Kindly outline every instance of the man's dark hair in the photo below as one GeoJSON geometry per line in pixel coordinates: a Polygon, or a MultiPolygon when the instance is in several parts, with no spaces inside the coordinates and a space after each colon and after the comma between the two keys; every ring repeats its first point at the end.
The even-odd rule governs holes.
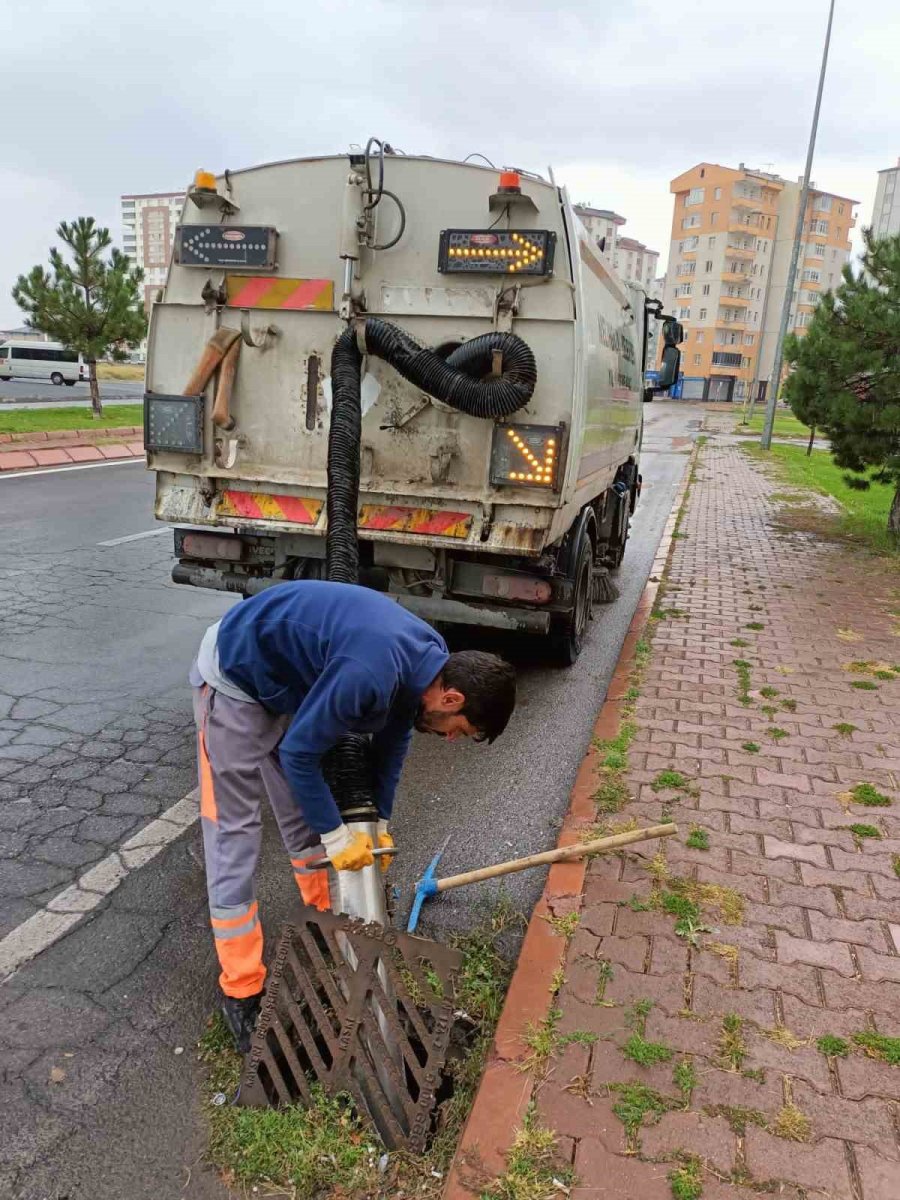
{"type": "Polygon", "coordinates": [[[514,667],[495,655],[479,651],[470,650],[452,653],[442,671],[443,687],[457,689],[466,699],[460,711],[479,732],[481,740],[492,742],[503,732],[515,707],[516,699],[516,684],[514,667]]]}

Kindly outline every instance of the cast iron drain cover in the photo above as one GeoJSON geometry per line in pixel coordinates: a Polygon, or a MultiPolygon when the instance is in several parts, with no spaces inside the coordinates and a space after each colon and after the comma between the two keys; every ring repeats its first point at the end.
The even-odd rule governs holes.
{"type": "Polygon", "coordinates": [[[310,1102],[312,1085],[319,1082],[327,1093],[348,1092],[360,1109],[368,1113],[388,1149],[424,1151],[454,1020],[456,978],[461,966],[462,954],[437,942],[301,905],[296,920],[282,929],[258,1024],[242,1076],[238,1104],[257,1107],[310,1102]]]}

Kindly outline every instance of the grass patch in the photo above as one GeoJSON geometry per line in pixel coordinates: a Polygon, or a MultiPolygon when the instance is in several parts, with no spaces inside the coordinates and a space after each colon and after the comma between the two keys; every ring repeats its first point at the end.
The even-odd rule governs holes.
{"type": "Polygon", "coordinates": [[[752,622],[748,623],[743,627],[749,630],[757,632],[763,630],[765,627],[764,623],[757,621],[752,622]]]}
{"type": "Polygon", "coordinates": [[[143,405],[105,405],[103,415],[98,419],[92,418],[90,408],[78,408],[72,407],[41,410],[19,410],[8,412],[0,412],[0,433],[21,433],[61,431],[87,429],[94,430],[112,427],[139,426],[143,424],[143,405]]]}
{"type": "Polygon", "coordinates": [[[605,1001],[605,995],[606,989],[613,977],[613,970],[612,963],[608,960],[604,959],[599,962],[598,967],[598,976],[594,1002],[598,1006],[609,1006],[609,1002],[605,1001]]]}
{"type": "Polygon", "coordinates": [[[681,1094],[685,1109],[689,1108],[693,1091],[699,1081],[693,1063],[690,1059],[681,1059],[673,1069],[673,1084],[681,1094]]]}
{"type": "Polygon", "coordinates": [[[573,936],[578,926],[580,918],[580,914],[576,911],[572,911],[559,916],[547,915],[543,918],[557,935],[564,937],[568,940],[573,936]]]}
{"type": "Polygon", "coordinates": [[[657,1091],[641,1083],[630,1083],[618,1084],[614,1083],[609,1085],[609,1090],[618,1094],[618,1099],[612,1106],[614,1113],[624,1125],[627,1147],[632,1152],[639,1149],[639,1132],[643,1124],[650,1123],[655,1124],[659,1119],[671,1106],[669,1101],[657,1091]]]}
{"type": "Polygon", "coordinates": [[[701,1166],[699,1160],[695,1158],[685,1156],[680,1166],[669,1173],[668,1178],[674,1200],[699,1200],[703,1192],[701,1166]]]}
{"type": "Polygon", "coordinates": [[[739,648],[745,647],[751,644],[747,639],[738,638],[730,640],[729,645],[739,648]]]}
{"type": "Polygon", "coordinates": [[[833,725],[832,727],[840,736],[849,737],[858,730],[858,727],[851,723],[844,722],[840,722],[833,725]]]}
{"type": "Polygon", "coordinates": [[[741,1136],[745,1136],[748,1125],[752,1124],[764,1129],[767,1128],[767,1121],[766,1114],[761,1111],[738,1106],[720,1105],[710,1105],[705,1107],[704,1111],[711,1116],[721,1116],[725,1118],[733,1132],[741,1136]]]}
{"type": "Polygon", "coordinates": [[[738,698],[741,704],[750,705],[752,701],[750,694],[751,677],[750,674],[751,665],[747,660],[741,659],[735,659],[732,663],[737,672],[738,678],[738,698]]]}
{"type": "Polygon", "coordinates": [[[844,470],[835,465],[828,451],[816,450],[807,458],[804,447],[773,445],[768,453],[756,447],[743,447],[756,461],[773,464],[779,476],[792,486],[804,488],[820,494],[831,496],[842,508],[842,514],[833,517],[817,513],[818,521],[831,529],[834,535],[868,546],[880,554],[897,555],[897,542],[887,529],[887,520],[894,490],[891,485],[873,482],[867,491],[857,491],[847,485],[844,470]]]}
{"type": "Polygon", "coordinates": [[[846,1057],[850,1049],[849,1044],[845,1039],[832,1035],[824,1035],[817,1040],[816,1044],[819,1051],[823,1054],[830,1057],[846,1057]]]}
{"type": "Polygon", "coordinates": [[[777,742],[786,738],[789,736],[788,732],[782,728],[773,726],[766,729],[766,733],[772,740],[777,742]]]}
{"type": "Polygon", "coordinates": [[[545,1200],[560,1193],[560,1185],[567,1190],[572,1178],[572,1170],[562,1162],[558,1153],[556,1136],[552,1131],[538,1125],[530,1112],[523,1126],[516,1134],[513,1144],[507,1156],[507,1171],[480,1194],[483,1200],[545,1200]]]}
{"type": "Polygon", "coordinates": [[[900,1065],[900,1038],[887,1036],[873,1032],[865,1031],[853,1035],[852,1039],[853,1043],[861,1048],[868,1057],[886,1062],[891,1065],[900,1065]]]}
{"type": "Polygon", "coordinates": [[[130,380],[139,381],[145,378],[145,365],[130,363],[97,363],[96,372],[98,380],[130,380]]]}
{"type": "Polygon", "coordinates": [[[709,850],[710,844],[708,832],[695,824],[690,830],[686,840],[686,847],[698,850],[709,850]]]}
{"type": "Polygon", "coordinates": [[[891,859],[892,868],[896,876],[900,879],[900,855],[894,854],[891,859]]]}
{"type": "Polygon", "coordinates": [[[794,699],[782,699],[779,704],[783,710],[793,713],[797,711],[797,701],[794,699]]]}
{"type": "Polygon", "coordinates": [[[804,1113],[794,1104],[790,1103],[784,1105],[778,1113],[773,1126],[773,1133],[782,1138],[798,1142],[808,1142],[811,1135],[811,1123],[804,1113]]]}
{"type": "Polygon", "coordinates": [[[857,785],[848,792],[853,802],[868,807],[889,807],[893,801],[887,796],[877,790],[872,784],[864,782],[857,785]]]}
{"type": "Polygon", "coordinates": [[[855,680],[850,682],[850,686],[858,690],[874,691],[878,690],[878,685],[868,680],[855,680]]]}
{"type": "Polygon", "coordinates": [[[847,827],[857,840],[870,838],[871,839],[881,839],[882,835],[880,830],[876,827],[872,825],[860,823],[856,823],[847,827]]]}
{"type": "Polygon", "coordinates": [[[623,1055],[640,1066],[647,1067],[672,1060],[673,1051],[663,1044],[647,1041],[642,1034],[633,1033],[621,1048],[623,1055]]]}
{"type": "Polygon", "coordinates": [[[743,1023],[741,1018],[735,1013],[724,1015],[721,1032],[717,1043],[720,1062],[728,1069],[735,1072],[740,1070],[746,1056],[746,1046],[742,1034],[743,1023]]]}
{"type": "Polygon", "coordinates": [[[690,785],[688,779],[681,773],[675,770],[666,769],[659,772],[651,784],[651,788],[655,793],[664,790],[670,790],[687,791],[690,785]]]}
{"type": "Polygon", "coordinates": [[[760,695],[767,699],[775,698],[779,694],[778,690],[770,686],[766,686],[760,689],[760,695]]]}
{"type": "Polygon", "coordinates": [[[808,1045],[808,1039],[804,1039],[799,1037],[786,1027],[781,1025],[778,1025],[771,1029],[763,1030],[764,1035],[770,1040],[781,1046],[791,1052],[803,1046],[808,1045]]]}
{"type": "MultiPolygon", "coordinates": [[[[810,429],[790,412],[777,412],[774,417],[773,430],[773,435],[778,437],[809,438],[810,429]]],[[[739,423],[736,427],[735,433],[749,435],[755,433],[762,433],[765,413],[758,413],[753,415],[748,423],[739,423]]]]}
{"type": "Polygon", "coordinates": [[[761,747],[757,743],[750,741],[742,743],[741,748],[747,752],[754,754],[759,753],[761,747]]]}

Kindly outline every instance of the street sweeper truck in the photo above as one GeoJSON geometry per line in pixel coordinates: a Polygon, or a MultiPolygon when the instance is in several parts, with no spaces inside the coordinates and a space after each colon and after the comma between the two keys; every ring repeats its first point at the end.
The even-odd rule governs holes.
{"type": "Polygon", "coordinates": [[[681,330],[639,286],[619,279],[576,215],[564,188],[533,173],[403,154],[375,138],[349,154],[292,160],[214,175],[200,170],[189,188],[165,286],[153,305],[148,344],[145,444],[156,482],[155,517],[175,526],[175,582],[249,595],[285,580],[327,578],[326,539],[330,510],[349,496],[355,506],[359,578],[433,623],[459,623],[526,632],[548,638],[558,659],[571,664],[581,649],[594,603],[615,594],[608,574],[620,566],[640,486],[640,458],[648,329],[662,319],[663,366],[655,385],[661,391],[677,378],[681,330]]]}

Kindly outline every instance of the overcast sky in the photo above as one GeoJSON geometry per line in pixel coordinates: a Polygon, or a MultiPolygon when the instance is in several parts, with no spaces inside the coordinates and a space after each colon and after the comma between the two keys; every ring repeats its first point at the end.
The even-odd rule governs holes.
{"type": "MultiPolygon", "coordinates": [[[[216,171],[313,153],[340,152],[374,134],[408,151],[458,158],[479,150],[496,163],[554,172],[576,199],[616,209],[628,219],[624,231],[667,254],[671,212],[670,179],[700,160],[760,167],[794,179],[802,171],[828,5],[827,0],[759,0],[735,7],[706,0],[556,0],[434,0],[258,0],[247,2],[122,4],[120,0],[30,0],[8,23],[0,82],[0,328],[22,319],[8,293],[17,275],[45,257],[59,220],[93,214],[119,237],[118,198],[121,193],[183,188],[199,165],[216,171]]],[[[859,200],[862,222],[870,221],[877,170],[895,164],[900,153],[900,6],[881,0],[838,0],[813,179],[819,185],[859,200]]]]}

